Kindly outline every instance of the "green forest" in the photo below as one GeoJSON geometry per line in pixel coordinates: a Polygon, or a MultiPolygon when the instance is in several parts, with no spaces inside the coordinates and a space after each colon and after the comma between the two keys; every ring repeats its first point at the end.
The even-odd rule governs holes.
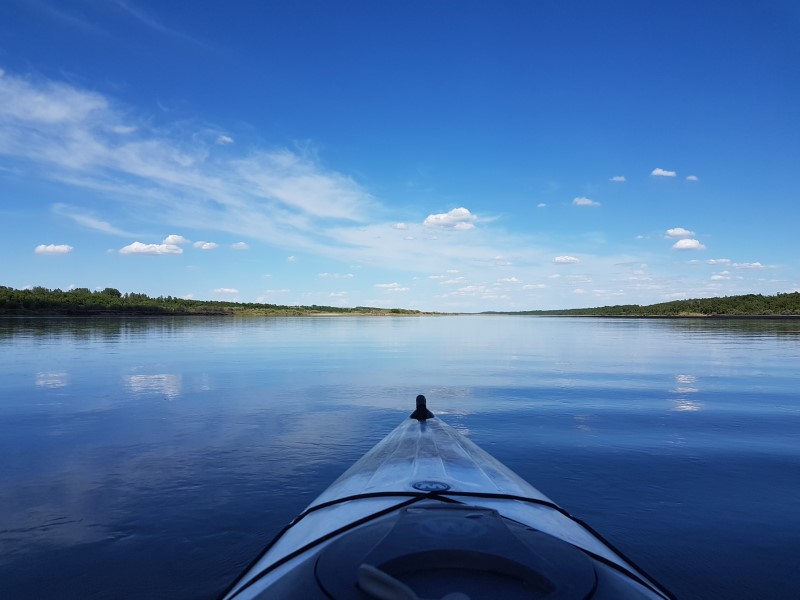
{"type": "Polygon", "coordinates": [[[589,308],[558,310],[536,310],[502,314],[516,314],[550,316],[598,316],[621,317],[717,317],[750,316],[771,317],[800,316],[800,292],[780,293],[775,296],[754,294],[683,300],[679,300],[649,305],[618,305],[589,308]]]}
{"type": "MultiPolygon", "coordinates": [[[[168,296],[151,297],[141,293],[122,293],[113,287],[94,292],[86,288],[78,288],[66,291],[36,287],[20,290],[0,285],[0,315],[80,315],[84,314],[179,315],[237,315],[241,316],[278,315],[293,316],[331,314],[370,315],[410,315],[435,314],[397,308],[388,309],[371,307],[297,306],[219,301],[201,301],[168,296]]],[[[505,314],[551,316],[664,317],[701,317],[748,316],[771,317],[800,316],[800,292],[791,292],[772,296],[756,294],[672,301],[649,305],[616,305],[591,308],[505,312],[490,311],[482,314],[505,314]]]]}
{"type": "Polygon", "coordinates": [[[366,307],[347,308],[328,306],[286,306],[282,305],[217,301],[203,301],[164,296],[153,298],[141,293],[122,293],[114,288],[106,288],[100,291],[92,291],[87,288],[78,288],[67,291],[37,287],[19,290],[0,285],[0,315],[82,315],[86,314],[101,315],[105,314],[144,315],[231,315],[246,316],[275,315],[294,316],[327,314],[394,315],[417,315],[422,313],[413,310],[366,307]]]}

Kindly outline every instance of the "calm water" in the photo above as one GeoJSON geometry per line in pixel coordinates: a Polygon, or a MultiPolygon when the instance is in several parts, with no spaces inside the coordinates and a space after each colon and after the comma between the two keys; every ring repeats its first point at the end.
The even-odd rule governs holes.
{"type": "Polygon", "coordinates": [[[79,598],[214,598],[277,530],[411,411],[416,393],[427,394],[432,409],[574,514],[586,520],[681,598],[798,598],[800,588],[800,322],[566,319],[509,317],[337,318],[301,319],[0,319],[0,596],[79,598]]]}

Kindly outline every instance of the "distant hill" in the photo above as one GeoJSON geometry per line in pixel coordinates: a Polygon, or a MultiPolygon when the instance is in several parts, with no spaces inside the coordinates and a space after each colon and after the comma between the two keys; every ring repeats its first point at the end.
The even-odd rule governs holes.
{"type": "Polygon", "coordinates": [[[486,314],[503,314],[557,316],[598,316],[621,317],[693,317],[750,316],[770,317],[781,316],[800,316],[800,293],[793,292],[768,296],[753,294],[722,297],[681,300],[642,306],[638,305],[619,305],[577,309],[521,311],[510,313],[483,313],[486,314]]]}
{"type": "Polygon", "coordinates": [[[170,296],[153,298],[141,293],[123,293],[113,288],[107,288],[101,291],[91,291],[85,287],[66,291],[36,287],[20,290],[0,285],[0,315],[177,315],[300,316],[310,316],[327,314],[376,315],[418,315],[423,313],[414,310],[367,307],[346,308],[329,306],[289,306],[268,304],[189,300],[170,296]]]}

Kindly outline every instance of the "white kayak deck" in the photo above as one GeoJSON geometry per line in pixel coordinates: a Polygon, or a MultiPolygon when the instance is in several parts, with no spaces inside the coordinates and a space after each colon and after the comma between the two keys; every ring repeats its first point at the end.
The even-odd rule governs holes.
{"type": "Polygon", "coordinates": [[[350,468],[317,498],[252,567],[246,576],[229,592],[231,596],[252,576],[269,568],[273,571],[252,587],[254,592],[293,568],[302,557],[286,559],[299,549],[324,538],[333,539],[343,527],[409,501],[416,496],[433,499],[453,500],[496,510],[503,516],[560,539],[616,565],[647,581],[645,576],[579,522],[573,519],[543,494],[460,433],[437,418],[422,420],[408,418],[350,468]],[[285,561],[279,567],[272,567],[277,561],[285,561]]]}

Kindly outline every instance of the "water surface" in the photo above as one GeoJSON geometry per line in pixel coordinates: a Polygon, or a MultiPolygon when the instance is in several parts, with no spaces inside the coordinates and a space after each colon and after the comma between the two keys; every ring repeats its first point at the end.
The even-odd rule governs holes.
{"type": "Polygon", "coordinates": [[[205,318],[63,319],[0,319],[0,581],[9,597],[107,598],[214,598],[280,528],[411,411],[416,394],[425,393],[432,409],[575,515],[583,518],[681,598],[796,598],[800,585],[796,569],[800,532],[800,321],[638,320],[488,317],[350,317],[253,319],[205,318]]]}

